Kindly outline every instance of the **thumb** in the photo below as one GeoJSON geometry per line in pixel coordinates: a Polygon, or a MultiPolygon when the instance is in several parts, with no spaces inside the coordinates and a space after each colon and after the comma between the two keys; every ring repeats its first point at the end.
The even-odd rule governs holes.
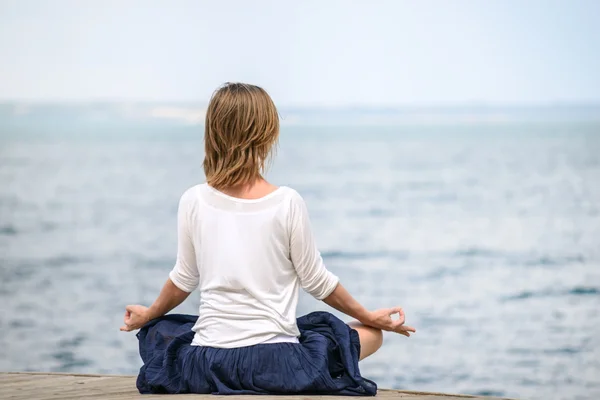
{"type": "Polygon", "coordinates": [[[394,320],[393,321],[395,326],[402,325],[405,321],[405,315],[403,309],[400,307],[393,307],[388,310],[388,315],[389,313],[390,317],[395,314],[399,315],[398,319],[394,320]]]}
{"type": "Polygon", "coordinates": [[[402,307],[391,307],[393,308],[389,308],[388,311],[389,315],[398,314],[400,314],[402,317],[404,314],[404,312],[402,307]]]}

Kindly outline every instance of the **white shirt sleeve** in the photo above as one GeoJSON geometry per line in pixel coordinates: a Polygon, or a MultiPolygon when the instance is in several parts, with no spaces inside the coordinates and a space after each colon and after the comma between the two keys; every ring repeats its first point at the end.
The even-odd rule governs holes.
{"type": "Polygon", "coordinates": [[[300,195],[296,193],[292,201],[291,210],[290,255],[293,264],[303,289],[317,299],[321,300],[329,296],[337,286],[339,282],[339,278],[329,271],[326,268],[313,236],[307,207],[304,201],[300,195]]]}
{"type": "Polygon", "coordinates": [[[180,289],[188,293],[194,291],[197,287],[199,283],[199,270],[196,262],[196,258],[193,240],[191,235],[189,210],[192,203],[189,189],[182,196],[179,202],[177,221],[177,235],[178,245],[176,262],[174,268],[170,271],[169,277],[174,284],[180,289]]]}

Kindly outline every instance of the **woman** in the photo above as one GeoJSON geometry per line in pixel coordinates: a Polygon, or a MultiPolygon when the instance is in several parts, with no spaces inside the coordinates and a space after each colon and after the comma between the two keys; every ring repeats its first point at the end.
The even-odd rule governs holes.
{"type": "Polygon", "coordinates": [[[276,187],[263,179],[264,166],[279,136],[279,121],[276,107],[267,93],[257,86],[229,82],[214,93],[207,110],[205,128],[205,158],[203,164],[207,182],[190,188],[182,195],[178,210],[178,243],[177,260],[158,298],[149,308],[139,305],[127,305],[122,331],[142,330],[138,333],[140,353],[144,363],[136,380],[140,393],[288,394],[376,395],[377,384],[360,376],[358,362],[378,350],[382,343],[382,329],[409,336],[415,329],[404,324],[404,313],[399,306],[369,312],[347,292],[336,276],[326,269],[313,237],[306,205],[300,195],[290,187],[276,187]],[[316,298],[357,321],[347,325],[328,312],[317,312],[295,319],[300,286],[316,298]],[[201,295],[199,316],[165,315],[185,300],[198,287],[201,295]]]}

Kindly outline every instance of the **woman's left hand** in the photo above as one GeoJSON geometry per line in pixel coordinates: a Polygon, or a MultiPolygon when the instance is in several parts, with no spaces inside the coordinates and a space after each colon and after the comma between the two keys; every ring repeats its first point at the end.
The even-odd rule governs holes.
{"type": "Polygon", "coordinates": [[[121,331],[125,331],[127,332],[139,329],[144,325],[150,320],[148,316],[148,307],[143,306],[139,305],[127,305],[124,317],[124,325],[120,329],[121,331]]]}

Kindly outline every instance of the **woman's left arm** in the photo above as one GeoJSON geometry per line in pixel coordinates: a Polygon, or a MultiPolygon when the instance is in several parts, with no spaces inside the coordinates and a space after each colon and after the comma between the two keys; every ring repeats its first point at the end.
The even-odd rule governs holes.
{"type": "Polygon", "coordinates": [[[171,272],[158,297],[149,308],[141,305],[127,305],[124,319],[124,325],[119,329],[123,331],[130,331],[139,329],[150,320],[163,316],[174,308],[181,304],[198,285],[199,281],[199,272],[191,233],[189,212],[193,201],[193,194],[188,190],[181,197],[179,204],[177,222],[178,239],[177,260],[171,272]]]}

